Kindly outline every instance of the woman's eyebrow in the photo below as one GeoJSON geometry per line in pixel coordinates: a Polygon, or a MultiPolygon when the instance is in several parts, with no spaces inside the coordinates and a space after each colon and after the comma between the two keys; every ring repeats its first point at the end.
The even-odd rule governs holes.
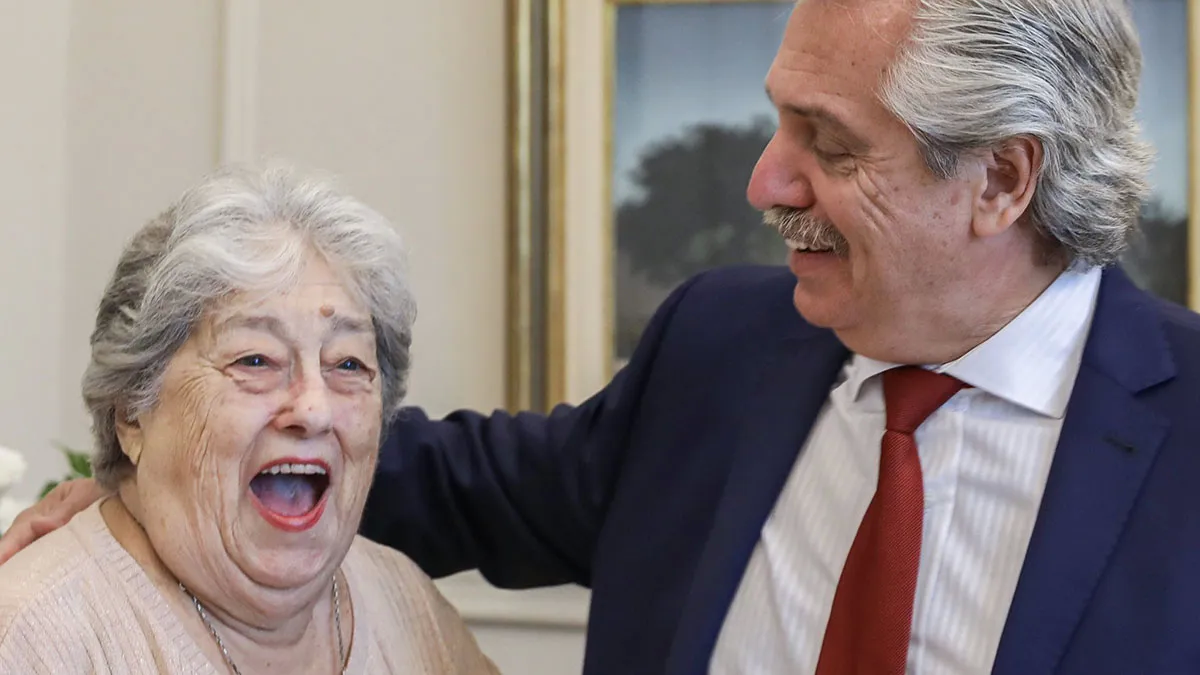
{"type": "MultiPolygon", "coordinates": [[[[234,329],[245,329],[266,332],[286,342],[292,341],[292,334],[281,319],[275,316],[266,314],[244,314],[238,313],[219,321],[215,326],[216,332],[234,329]]],[[[374,335],[374,326],[372,320],[354,316],[336,315],[328,319],[327,335],[342,334],[365,334],[374,335]]]]}
{"type": "Polygon", "coordinates": [[[330,334],[339,333],[374,334],[374,325],[370,320],[357,317],[340,315],[336,315],[329,320],[331,324],[328,331],[330,334]]]}
{"type": "Polygon", "coordinates": [[[290,338],[290,333],[279,318],[271,315],[255,314],[244,314],[238,313],[219,321],[215,327],[216,332],[240,328],[266,332],[286,341],[290,338]]]}

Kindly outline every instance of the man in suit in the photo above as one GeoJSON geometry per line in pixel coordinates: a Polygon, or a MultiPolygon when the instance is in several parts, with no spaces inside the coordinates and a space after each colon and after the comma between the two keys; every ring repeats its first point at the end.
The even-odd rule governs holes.
{"type": "MultiPolygon", "coordinates": [[[[1200,414],[1200,319],[1139,290],[1113,265],[1135,230],[1149,161],[1134,121],[1141,58],[1128,8],[1119,0],[808,0],[796,6],[766,84],[780,121],[749,182],[748,197],[790,245],[789,269],[753,268],[711,271],[682,284],[659,310],[627,367],[589,401],[547,415],[460,412],[435,421],[410,408],[389,431],[366,511],[363,532],[410,555],[434,576],[477,568],[496,585],[518,588],[574,582],[593,589],[585,670],[587,674],[880,673],[1200,673],[1200,414]]],[[[4,542],[2,557],[95,498],[90,485],[77,482],[30,510],[4,542]]]]}

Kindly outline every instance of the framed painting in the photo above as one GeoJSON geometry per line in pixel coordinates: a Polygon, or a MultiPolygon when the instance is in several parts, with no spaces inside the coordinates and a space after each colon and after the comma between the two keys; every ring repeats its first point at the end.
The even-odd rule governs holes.
{"type": "MultiPolygon", "coordinates": [[[[516,409],[546,409],[559,402],[580,402],[602,388],[627,360],[652,314],[674,287],[703,269],[734,264],[785,264],[786,250],[745,199],[745,188],[758,156],[775,130],[775,115],[763,92],[763,83],[793,6],[792,0],[579,0],[513,0],[536,6],[529,15],[542,17],[525,48],[534,51],[514,73],[514,100],[527,107],[514,109],[514,261],[511,402],[516,409]]],[[[1200,236],[1192,236],[1198,207],[1197,119],[1200,0],[1130,0],[1145,57],[1138,113],[1145,136],[1157,150],[1152,194],[1143,211],[1141,232],[1121,263],[1138,284],[1167,299],[1195,307],[1200,305],[1200,278],[1193,272],[1200,257],[1200,236]]]]}
{"type": "Polygon", "coordinates": [[[1200,278],[1195,267],[1200,263],[1200,236],[1195,235],[1195,226],[1200,213],[1200,192],[1197,188],[1200,172],[1197,144],[1200,139],[1200,127],[1197,123],[1200,100],[1200,55],[1196,45],[1200,35],[1200,3],[1195,0],[1131,0],[1130,4],[1139,33],[1143,55],[1143,71],[1138,107],[1138,115],[1145,139],[1154,146],[1157,157],[1149,179],[1154,191],[1143,207],[1140,232],[1122,261],[1123,267],[1139,285],[1167,299],[1196,309],[1200,307],[1200,278]]]}

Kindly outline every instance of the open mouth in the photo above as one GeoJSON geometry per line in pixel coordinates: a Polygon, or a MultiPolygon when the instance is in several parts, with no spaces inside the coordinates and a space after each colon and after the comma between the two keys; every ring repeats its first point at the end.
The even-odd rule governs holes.
{"type": "Polygon", "coordinates": [[[268,522],[282,529],[292,531],[307,529],[315,524],[320,519],[330,487],[329,468],[324,462],[293,460],[288,459],[275,462],[263,468],[249,483],[256,507],[268,522]]]}

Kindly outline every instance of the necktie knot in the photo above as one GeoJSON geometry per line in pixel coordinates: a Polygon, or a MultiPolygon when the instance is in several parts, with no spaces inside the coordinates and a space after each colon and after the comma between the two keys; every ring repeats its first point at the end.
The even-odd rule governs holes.
{"type": "Polygon", "coordinates": [[[883,372],[883,385],[886,413],[886,428],[891,431],[911,435],[935,411],[966,385],[956,378],[914,366],[904,366],[883,372]]]}

